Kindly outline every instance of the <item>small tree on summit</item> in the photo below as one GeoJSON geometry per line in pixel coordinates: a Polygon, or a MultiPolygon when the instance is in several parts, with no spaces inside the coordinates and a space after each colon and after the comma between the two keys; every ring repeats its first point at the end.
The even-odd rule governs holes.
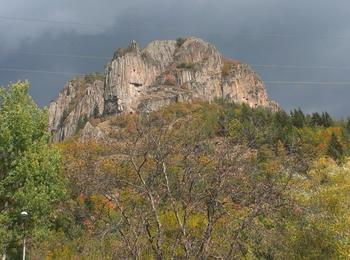
{"type": "Polygon", "coordinates": [[[180,37],[176,39],[177,46],[180,47],[185,43],[186,39],[187,38],[185,38],[180,37]]]}
{"type": "Polygon", "coordinates": [[[328,155],[335,160],[338,161],[342,159],[344,154],[344,151],[342,146],[338,139],[338,138],[335,133],[332,133],[332,135],[328,145],[327,151],[327,155],[328,155]]]}

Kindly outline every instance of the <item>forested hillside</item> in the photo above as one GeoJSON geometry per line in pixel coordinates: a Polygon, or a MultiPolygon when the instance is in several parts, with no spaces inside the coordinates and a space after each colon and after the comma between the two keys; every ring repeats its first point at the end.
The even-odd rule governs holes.
{"type": "Polygon", "coordinates": [[[350,163],[348,159],[350,144],[350,121],[334,120],[325,112],[306,115],[298,108],[289,114],[283,111],[272,112],[267,108],[253,108],[224,101],[183,103],[173,104],[158,111],[106,117],[90,120],[92,125],[103,122],[109,130],[108,141],[82,140],[77,136],[56,144],[49,144],[46,111],[37,107],[29,97],[27,84],[18,83],[0,91],[0,224],[0,242],[2,253],[14,258],[20,255],[22,229],[19,214],[22,209],[30,212],[25,229],[31,259],[156,259],[184,258],[197,259],[345,259],[350,257],[350,163]]]}

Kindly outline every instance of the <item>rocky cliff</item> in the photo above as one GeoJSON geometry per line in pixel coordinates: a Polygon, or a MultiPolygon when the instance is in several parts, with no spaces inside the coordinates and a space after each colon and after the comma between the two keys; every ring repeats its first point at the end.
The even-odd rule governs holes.
{"type": "Polygon", "coordinates": [[[60,141],[77,133],[80,129],[84,127],[88,120],[93,117],[99,117],[103,115],[104,107],[104,100],[103,96],[104,90],[104,78],[98,75],[88,75],[83,77],[78,77],[68,82],[64,89],[59,94],[57,100],[50,103],[49,110],[49,127],[53,134],[53,141],[60,141]]]}
{"type": "MultiPolygon", "coordinates": [[[[90,75],[76,78],[67,84],[56,101],[51,102],[49,109],[49,125],[54,137],[54,141],[59,141],[75,134],[84,127],[89,119],[124,113],[130,113],[154,110],[174,102],[189,102],[194,100],[213,101],[216,97],[240,103],[246,103],[252,107],[262,106],[276,109],[277,105],[268,99],[264,85],[259,76],[246,64],[224,58],[214,46],[200,39],[191,37],[186,39],[159,41],[152,42],[142,50],[134,40],[126,49],[118,49],[115,53],[112,60],[107,64],[104,76],[96,75],[90,75]]],[[[92,131],[82,131],[86,134],[94,133],[92,125],[88,123],[87,127],[92,131]]]]}

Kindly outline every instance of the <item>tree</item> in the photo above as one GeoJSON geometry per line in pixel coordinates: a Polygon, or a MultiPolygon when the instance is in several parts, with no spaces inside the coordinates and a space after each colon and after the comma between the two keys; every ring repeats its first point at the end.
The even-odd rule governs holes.
{"type": "Polygon", "coordinates": [[[327,112],[324,112],[320,115],[317,111],[316,113],[312,113],[310,120],[310,125],[314,127],[318,126],[329,127],[333,125],[333,121],[331,117],[327,112]]]}
{"type": "Polygon", "coordinates": [[[176,39],[177,47],[180,47],[185,43],[186,39],[187,38],[185,38],[180,37],[176,39]]]}
{"type": "Polygon", "coordinates": [[[349,133],[350,131],[350,118],[348,118],[346,124],[345,128],[349,133]]]}
{"type": "Polygon", "coordinates": [[[311,126],[315,127],[316,126],[321,126],[322,124],[322,119],[319,113],[317,112],[313,113],[312,113],[311,117],[311,121],[310,122],[311,126]]]}
{"type": "Polygon", "coordinates": [[[331,117],[328,113],[329,112],[323,112],[321,116],[321,121],[323,126],[326,127],[331,127],[333,125],[333,121],[331,117]]]}
{"type": "MultiPolygon", "coordinates": [[[[319,158],[327,149],[319,141],[329,137],[332,130],[338,135],[341,129],[328,129],[306,127],[298,129],[293,127],[292,118],[284,113],[274,113],[260,109],[252,109],[246,106],[212,102],[208,103],[176,104],[155,112],[118,116],[104,122],[113,127],[107,142],[68,140],[60,144],[64,157],[64,172],[69,182],[71,200],[67,200],[64,207],[67,218],[64,237],[57,236],[49,247],[51,258],[66,259],[70,258],[105,259],[166,259],[171,258],[198,259],[331,259],[346,258],[350,253],[349,226],[349,172],[346,167],[341,167],[329,158],[319,158]]],[[[345,146],[347,139],[341,136],[345,146]]]]}
{"type": "Polygon", "coordinates": [[[338,138],[335,133],[332,133],[332,135],[328,145],[327,151],[327,155],[328,155],[335,160],[338,161],[342,159],[344,154],[344,151],[342,146],[338,139],[338,138]]]}
{"type": "Polygon", "coordinates": [[[293,126],[297,127],[298,128],[303,128],[305,123],[305,116],[301,109],[299,107],[298,109],[294,109],[290,114],[291,115],[291,119],[293,126]]]}
{"type": "Polygon", "coordinates": [[[296,203],[294,209],[286,217],[287,224],[284,230],[286,242],[286,246],[285,250],[280,258],[289,259],[348,259],[350,252],[350,220],[349,216],[350,212],[350,173],[347,167],[339,166],[329,159],[324,158],[315,161],[313,167],[308,174],[308,178],[300,178],[296,180],[291,191],[296,203]]]}
{"type": "MultiPolygon", "coordinates": [[[[97,242],[93,251],[84,243],[79,253],[88,258],[93,258],[92,252],[98,251],[100,255],[111,257],[134,258],[208,258],[212,257],[229,259],[248,256],[251,250],[259,251],[259,242],[254,237],[255,227],[259,228],[260,236],[267,238],[269,234],[268,227],[262,224],[285,207],[284,194],[290,178],[288,168],[289,159],[275,159],[285,156],[283,144],[279,143],[276,152],[267,146],[264,154],[258,158],[250,147],[249,138],[236,138],[237,131],[242,131],[242,126],[237,130],[233,124],[225,131],[209,131],[203,126],[203,116],[175,117],[176,113],[159,112],[143,115],[129,116],[126,124],[114,133],[114,142],[101,146],[103,151],[112,148],[109,155],[100,152],[100,146],[92,143],[79,144],[75,143],[67,146],[65,168],[67,176],[71,181],[74,194],[83,199],[85,206],[73,212],[78,223],[88,223],[86,232],[103,244],[113,244],[114,252],[98,246],[97,242]]],[[[205,117],[212,122],[223,119],[221,113],[214,113],[205,117]]]]}
{"type": "Polygon", "coordinates": [[[18,82],[6,88],[0,88],[0,213],[0,247],[3,257],[10,256],[16,258],[17,251],[23,232],[21,228],[20,213],[23,209],[30,213],[26,225],[29,237],[29,244],[49,234],[51,221],[54,217],[53,206],[64,196],[64,183],[60,175],[60,155],[58,151],[48,144],[49,136],[47,129],[48,120],[46,111],[38,107],[28,94],[29,82],[18,82]]]}

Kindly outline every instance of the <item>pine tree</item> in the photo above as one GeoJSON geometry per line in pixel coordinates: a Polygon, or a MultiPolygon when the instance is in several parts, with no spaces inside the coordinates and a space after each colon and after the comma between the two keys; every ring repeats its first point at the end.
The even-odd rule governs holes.
{"type": "Polygon", "coordinates": [[[332,133],[332,135],[328,145],[327,151],[327,155],[328,155],[335,160],[338,161],[342,159],[344,154],[344,151],[342,146],[338,139],[338,138],[335,133],[332,133]]]}
{"type": "Polygon", "coordinates": [[[327,112],[323,112],[321,116],[321,122],[322,126],[327,127],[331,127],[333,125],[333,121],[331,117],[327,112]]]}
{"type": "Polygon", "coordinates": [[[348,118],[347,121],[346,125],[346,129],[349,133],[350,131],[350,118],[348,118]]]}
{"type": "Polygon", "coordinates": [[[322,119],[319,113],[317,111],[316,113],[312,113],[311,118],[311,126],[315,127],[316,126],[321,126],[322,124],[322,119]]]}
{"type": "Polygon", "coordinates": [[[291,119],[293,126],[297,127],[298,128],[303,128],[305,123],[305,116],[301,109],[299,107],[298,109],[294,109],[290,114],[291,115],[291,119]]]}

